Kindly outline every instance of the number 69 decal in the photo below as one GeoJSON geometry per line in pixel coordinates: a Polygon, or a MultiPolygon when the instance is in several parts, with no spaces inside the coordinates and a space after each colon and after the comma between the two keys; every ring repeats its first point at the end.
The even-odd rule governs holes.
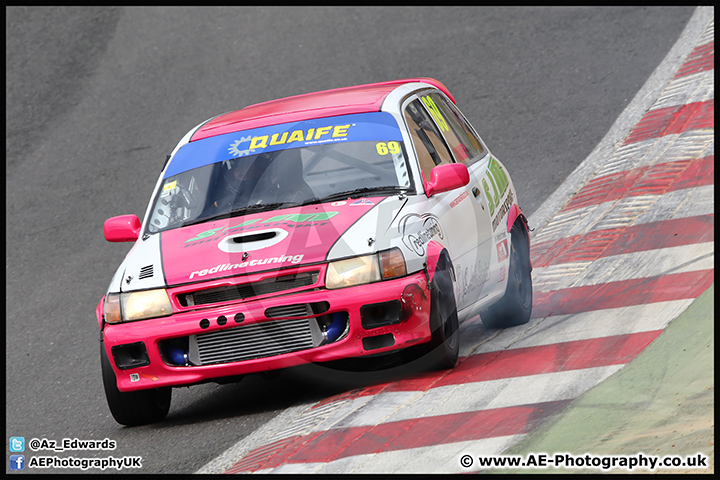
{"type": "Polygon", "coordinates": [[[389,153],[396,154],[400,154],[401,150],[399,143],[395,141],[388,142],[380,142],[376,144],[376,147],[378,154],[383,156],[389,153]]]}

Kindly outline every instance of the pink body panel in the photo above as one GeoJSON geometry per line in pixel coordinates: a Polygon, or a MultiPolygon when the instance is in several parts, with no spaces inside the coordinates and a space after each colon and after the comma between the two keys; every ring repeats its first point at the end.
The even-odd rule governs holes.
{"type": "Polygon", "coordinates": [[[315,290],[280,296],[270,296],[258,300],[228,304],[210,309],[190,310],[163,318],[106,326],[103,335],[108,358],[112,359],[111,346],[144,341],[150,360],[151,365],[119,371],[111,360],[120,391],[129,391],[169,386],[187,385],[215,378],[245,374],[299,365],[312,362],[321,362],[373,354],[404,348],[428,341],[430,337],[429,319],[430,309],[430,295],[424,271],[402,278],[337,290],[315,290]],[[264,314],[266,309],[275,306],[326,301],[330,304],[329,313],[344,311],[348,313],[350,326],[348,336],[334,343],[306,350],[270,357],[224,364],[184,367],[170,366],[164,363],[159,352],[158,343],[165,339],[204,333],[237,327],[231,320],[224,326],[217,325],[216,318],[221,315],[230,318],[240,310],[246,316],[242,325],[268,321],[264,314]],[[415,284],[426,294],[417,308],[405,314],[402,323],[365,330],[361,324],[360,307],[367,304],[400,299],[406,287],[415,284]],[[362,338],[388,334],[394,335],[394,345],[368,351],[363,348],[362,338]],[[210,327],[201,330],[198,323],[203,319],[210,319],[210,327]],[[139,375],[139,380],[131,381],[130,373],[139,375]]]}
{"type": "Polygon", "coordinates": [[[307,206],[261,213],[211,222],[163,232],[161,244],[164,270],[168,285],[174,285],[295,266],[293,265],[324,262],[330,249],[345,231],[378,203],[382,198],[366,199],[307,206]],[[238,243],[252,234],[271,236],[275,238],[260,242],[238,243]]]}

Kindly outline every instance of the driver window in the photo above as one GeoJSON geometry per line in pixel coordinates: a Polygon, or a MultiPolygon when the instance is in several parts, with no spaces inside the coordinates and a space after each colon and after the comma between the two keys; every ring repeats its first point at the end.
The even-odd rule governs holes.
{"type": "Polygon", "coordinates": [[[455,155],[456,161],[464,163],[468,166],[472,165],[485,155],[485,151],[482,145],[469,128],[466,122],[449,101],[437,93],[432,93],[421,98],[423,102],[436,120],[441,129],[445,139],[455,155]]]}
{"type": "Polygon", "coordinates": [[[443,141],[437,129],[422,106],[420,100],[415,100],[406,107],[404,114],[405,119],[407,123],[423,174],[426,180],[430,179],[430,173],[433,167],[443,164],[453,163],[451,155],[447,147],[443,141]]]}

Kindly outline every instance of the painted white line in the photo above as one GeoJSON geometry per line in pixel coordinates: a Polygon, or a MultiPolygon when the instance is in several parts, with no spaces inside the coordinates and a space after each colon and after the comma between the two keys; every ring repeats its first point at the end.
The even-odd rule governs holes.
{"type": "Polygon", "coordinates": [[[295,463],[293,464],[284,464],[275,468],[263,469],[252,473],[260,474],[308,474],[315,473],[324,463],[295,463]]]}
{"type": "Polygon", "coordinates": [[[350,470],[337,469],[332,461],[316,473],[338,473],[347,472],[369,474],[398,473],[421,474],[456,473],[463,473],[467,471],[460,466],[460,459],[463,454],[470,454],[476,457],[480,455],[498,455],[522,439],[526,435],[512,435],[465,442],[450,443],[431,447],[424,447],[352,457],[337,461],[337,463],[345,461],[346,465],[350,463],[350,458],[355,467],[350,470]]]}
{"type": "Polygon", "coordinates": [[[683,203],[672,212],[671,218],[684,218],[695,215],[699,215],[714,214],[714,185],[696,189],[692,189],[683,203]]]}
{"type": "Polygon", "coordinates": [[[567,288],[603,284],[618,281],[652,277],[669,274],[714,269],[714,242],[687,245],[602,257],[592,261],[551,265],[534,269],[532,273],[534,292],[544,292],[567,288]]]}
{"type": "Polygon", "coordinates": [[[714,69],[680,77],[672,80],[668,85],[659,99],[654,103],[651,111],[654,110],[705,101],[714,98],[714,69]]]}
{"type": "Polygon", "coordinates": [[[474,456],[482,455],[486,456],[498,455],[523,439],[526,435],[522,434],[490,438],[472,441],[458,442],[428,447],[424,447],[362,455],[351,456],[329,462],[284,464],[276,468],[260,470],[254,473],[291,474],[313,473],[326,474],[347,474],[351,473],[378,474],[406,473],[411,474],[464,473],[468,471],[460,466],[460,459],[462,455],[467,454],[474,456]]]}
{"type": "Polygon", "coordinates": [[[575,287],[600,284],[605,283],[695,271],[714,269],[714,243],[703,243],[619,255],[601,258],[594,261],[579,275],[574,278],[568,283],[566,287],[575,287]]]}
{"type": "Polygon", "coordinates": [[[714,184],[701,187],[674,191],[663,195],[644,213],[637,218],[633,225],[637,225],[666,220],[671,219],[677,219],[712,214],[714,213],[714,184]]]}
{"type": "Polygon", "coordinates": [[[670,321],[680,315],[692,303],[693,299],[685,299],[584,312],[575,314],[551,316],[540,319],[532,319],[528,324],[501,330],[495,330],[490,336],[482,324],[479,316],[461,325],[461,356],[465,357],[476,354],[584,340],[651,331],[662,330],[668,325],[670,321]]]}
{"type": "Polygon", "coordinates": [[[589,232],[595,230],[594,226],[605,214],[609,210],[615,205],[616,201],[610,201],[599,204],[583,207],[563,212],[559,212],[545,228],[531,241],[531,245],[549,241],[553,241],[571,236],[584,234],[589,232]]]}
{"type": "Polygon", "coordinates": [[[632,226],[664,220],[704,215],[714,213],[714,185],[693,188],[674,191],[661,195],[649,195],[605,202],[595,205],[575,209],[559,213],[546,228],[532,240],[530,244],[538,244],[572,236],[585,234],[607,228],[613,223],[619,223],[623,226],[632,226]],[[630,220],[622,221],[623,214],[626,218],[631,214],[630,220]]]}
{"type": "Polygon", "coordinates": [[[591,265],[592,261],[576,262],[570,263],[554,264],[543,267],[537,267],[532,270],[533,288],[534,292],[549,291],[558,290],[565,287],[572,279],[579,275],[591,265]]]}
{"type": "Polygon", "coordinates": [[[635,224],[636,219],[652,207],[659,199],[661,195],[644,195],[640,196],[623,198],[615,202],[612,208],[609,210],[593,224],[593,228],[599,230],[626,228],[635,224]]]}
{"type": "Polygon", "coordinates": [[[703,45],[710,42],[714,40],[714,19],[709,25],[705,32],[698,42],[697,44],[699,45],[703,45]]]}
{"type": "Polygon", "coordinates": [[[712,154],[710,148],[714,153],[714,130],[691,130],[685,132],[644,140],[619,147],[601,168],[597,172],[594,178],[615,174],[642,167],[651,167],[659,164],[687,160],[698,159],[712,154]]]}
{"type": "Polygon", "coordinates": [[[413,403],[426,394],[426,392],[416,391],[403,391],[399,392],[382,392],[378,394],[366,397],[361,402],[359,398],[353,403],[353,408],[344,409],[345,414],[342,418],[336,417],[334,422],[330,428],[343,428],[353,426],[361,426],[376,425],[390,421],[393,421],[394,416],[404,405],[413,403]]]}
{"type": "Polygon", "coordinates": [[[671,320],[681,314],[692,303],[693,299],[680,300],[593,311],[567,315],[552,316],[541,319],[534,319],[525,326],[502,330],[495,336],[478,347],[475,353],[484,353],[576,341],[613,336],[660,330],[664,329],[671,320]]]}
{"type": "Polygon", "coordinates": [[[509,407],[562,400],[571,400],[588,390],[620,369],[623,365],[606,366],[500,379],[437,387],[415,396],[414,400],[407,402],[405,392],[389,392],[376,395],[360,409],[334,425],[332,429],[365,426],[371,426],[392,422],[509,407]],[[391,416],[384,415],[383,410],[395,410],[391,416]]]}

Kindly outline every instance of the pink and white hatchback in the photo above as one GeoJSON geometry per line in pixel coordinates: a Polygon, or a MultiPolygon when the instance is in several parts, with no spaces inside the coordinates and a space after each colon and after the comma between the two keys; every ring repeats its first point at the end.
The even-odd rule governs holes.
{"type": "Polygon", "coordinates": [[[415,78],[319,92],[258,104],[208,120],[188,132],[172,152],[158,180],[142,223],[136,215],[113,216],[104,223],[105,238],[112,242],[135,242],[114,276],[96,311],[101,333],[101,359],[106,396],[115,420],[127,426],[162,421],[169,411],[172,387],[239,379],[243,375],[300,365],[402,351],[423,354],[434,368],[453,368],[458,359],[460,323],[479,314],[487,328],[502,328],[525,323],[530,319],[532,291],[528,228],[509,175],[456,106],[445,86],[431,78],[415,78]]]}

